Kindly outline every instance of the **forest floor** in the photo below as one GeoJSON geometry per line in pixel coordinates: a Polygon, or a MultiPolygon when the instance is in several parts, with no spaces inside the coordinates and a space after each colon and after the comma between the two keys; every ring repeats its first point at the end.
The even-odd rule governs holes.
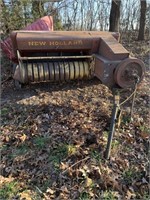
{"type": "MultiPolygon", "coordinates": [[[[143,60],[146,67],[146,74],[144,79],[138,88],[135,101],[134,112],[132,121],[129,120],[129,108],[131,105],[131,101],[123,106],[123,113],[120,126],[116,128],[115,134],[113,139],[111,155],[109,160],[104,159],[104,153],[106,146],[110,123],[113,96],[110,90],[96,79],[88,81],[77,81],[60,85],[56,84],[35,84],[27,86],[20,90],[15,90],[11,79],[3,83],[1,87],[2,91],[1,104],[1,129],[0,138],[1,142],[0,183],[0,200],[48,200],[52,199],[61,200],[88,200],[92,199],[105,200],[114,200],[118,199],[123,200],[134,199],[149,200],[149,166],[148,162],[149,140],[149,110],[148,106],[149,102],[150,87],[149,82],[150,78],[148,50],[148,41],[139,42],[132,39],[130,41],[122,40],[122,44],[129,50],[131,54],[143,60]]],[[[131,91],[124,91],[123,98],[127,97],[131,91]]],[[[5,79],[5,74],[2,74],[5,79]]]]}

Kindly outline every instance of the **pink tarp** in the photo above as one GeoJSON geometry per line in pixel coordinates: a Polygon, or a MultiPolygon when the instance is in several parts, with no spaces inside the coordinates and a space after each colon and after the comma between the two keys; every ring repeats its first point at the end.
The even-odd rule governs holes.
{"type": "MultiPolygon", "coordinates": [[[[33,23],[24,28],[23,30],[30,30],[28,31],[33,30],[38,31],[42,30],[49,31],[53,31],[53,18],[50,16],[44,16],[33,23]]],[[[1,42],[1,48],[8,58],[13,61],[14,59],[13,51],[12,48],[12,44],[11,39],[9,36],[8,38],[1,42]]]]}

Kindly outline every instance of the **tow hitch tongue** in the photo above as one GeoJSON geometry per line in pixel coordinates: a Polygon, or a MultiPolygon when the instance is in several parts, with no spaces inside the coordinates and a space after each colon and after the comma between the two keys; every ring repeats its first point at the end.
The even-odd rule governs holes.
{"type": "MultiPolygon", "coordinates": [[[[117,33],[94,31],[19,31],[15,31],[11,33],[11,38],[13,46],[13,51],[15,56],[14,60],[18,60],[14,73],[14,78],[17,86],[25,83],[26,84],[34,82],[61,82],[78,79],[90,79],[96,76],[101,82],[101,83],[111,88],[111,89],[116,87],[120,88],[136,88],[137,84],[139,84],[143,78],[145,70],[143,62],[139,59],[130,57],[129,53],[119,42],[119,34],[117,33]]],[[[115,128],[115,123],[118,111],[120,109],[118,96],[114,95],[114,105],[110,129],[106,151],[106,158],[109,158],[112,138],[115,128]]],[[[135,92],[133,96],[135,97],[135,92]]]]}

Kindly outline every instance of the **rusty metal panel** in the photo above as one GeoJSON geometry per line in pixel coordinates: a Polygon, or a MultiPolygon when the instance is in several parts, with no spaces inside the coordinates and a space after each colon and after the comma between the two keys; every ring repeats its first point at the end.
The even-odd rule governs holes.
{"type": "Polygon", "coordinates": [[[86,32],[84,34],[79,32],[70,32],[71,36],[72,37],[68,36],[68,32],[30,32],[18,32],[16,38],[18,50],[27,50],[29,51],[36,50],[40,51],[45,50],[49,51],[54,50],[52,51],[67,50],[91,50],[96,52],[98,49],[99,44],[100,40],[100,37],[94,35],[93,37],[86,32]]]}
{"type": "Polygon", "coordinates": [[[119,43],[115,41],[117,40],[113,39],[115,38],[111,36],[107,38],[103,38],[102,37],[100,46],[99,50],[99,54],[111,60],[121,60],[126,58],[129,57],[129,52],[119,43]]]}
{"type": "Polygon", "coordinates": [[[72,50],[72,52],[76,50],[87,50],[89,54],[96,53],[97,53],[99,49],[99,54],[107,56],[110,60],[117,59],[120,55],[120,59],[121,59],[128,56],[130,54],[116,41],[115,36],[118,40],[118,34],[101,32],[93,31],[90,32],[86,31],[83,32],[79,31],[69,31],[71,32],[65,31],[53,31],[55,32],[41,31],[36,32],[34,31],[30,32],[26,31],[16,31],[18,32],[13,32],[11,38],[12,36],[13,45],[15,50],[17,49],[21,51],[50,51],[55,51],[57,52],[61,50],[68,51],[72,50]]]}
{"type": "Polygon", "coordinates": [[[100,79],[102,83],[108,86],[112,86],[115,85],[114,75],[114,71],[116,67],[120,62],[121,61],[111,61],[101,56],[97,55],[96,54],[95,62],[95,66],[94,75],[99,79],[100,79]]]}

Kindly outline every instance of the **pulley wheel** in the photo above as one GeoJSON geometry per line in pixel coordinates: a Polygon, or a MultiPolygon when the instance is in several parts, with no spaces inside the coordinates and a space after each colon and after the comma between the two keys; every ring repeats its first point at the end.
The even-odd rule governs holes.
{"type": "Polygon", "coordinates": [[[120,63],[116,68],[114,74],[114,78],[116,83],[122,88],[134,87],[135,84],[138,83],[142,80],[145,70],[144,64],[141,60],[133,58],[128,58],[120,63]]]}

